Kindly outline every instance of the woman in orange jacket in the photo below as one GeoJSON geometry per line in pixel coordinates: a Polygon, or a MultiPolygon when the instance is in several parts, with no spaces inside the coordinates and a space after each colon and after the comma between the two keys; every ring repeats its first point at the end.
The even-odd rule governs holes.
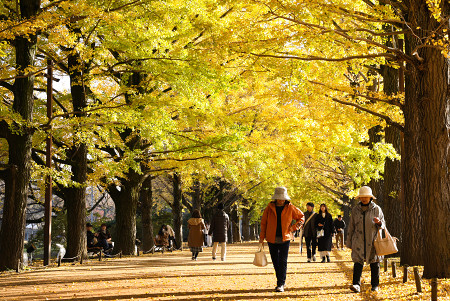
{"type": "Polygon", "coordinates": [[[290,242],[293,237],[293,232],[299,229],[303,223],[303,215],[302,211],[289,202],[290,198],[285,187],[277,187],[271,199],[275,201],[270,202],[264,211],[261,222],[261,230],[259,243],[263,244],[265,238],[268,243],[272,262],[276,273],[277,281],[277,285],[274,291],[283,292],[286,278],[288,252],[289,250],[290,242]],[[292,220],[296,220],[295,224],[291,225],[292,220]]]}

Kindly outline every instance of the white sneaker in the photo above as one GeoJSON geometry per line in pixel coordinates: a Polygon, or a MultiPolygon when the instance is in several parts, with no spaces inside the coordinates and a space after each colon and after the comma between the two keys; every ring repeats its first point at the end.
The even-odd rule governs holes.
{"type": "Polygon", "coordinates": [[[351,285],[350,288],[350,290],[356,293],[359,293],[360,291],[360,286],[355,284],[356,285],[351,285]]]}
{"type": "Polygon", "coordinates": [[[311,258],[309,258],[308,257],[307,262],[311,262],[311,258]]]}

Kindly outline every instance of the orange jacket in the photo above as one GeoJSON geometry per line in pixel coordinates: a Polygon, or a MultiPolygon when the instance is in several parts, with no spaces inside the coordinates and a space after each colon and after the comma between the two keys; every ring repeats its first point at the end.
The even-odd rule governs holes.
{"type": "MultiPolygon", "coordinates": [[[[285,201],[285,207],[281,214],[281,219],[282,233],[283,241],[287,241],[293,238],[292,232],[293,232],[299,229],[303,223],[303,215],[302,211],[293,205],[289,201],[285,201]],[[291,225],[292,220],[296,220],[295,224],[291,225]]],[[[275,201],[274,201],[269,203],[269,204],[264,211],[261,221],[261,227],[260,240],[265,240],[271,243],[275,243],[276,232],[277,224],[277,218],[275,201]]]]}

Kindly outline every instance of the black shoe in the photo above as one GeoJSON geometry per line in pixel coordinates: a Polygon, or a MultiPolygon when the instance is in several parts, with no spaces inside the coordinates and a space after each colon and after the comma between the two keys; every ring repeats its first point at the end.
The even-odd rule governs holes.
{"type": "Polygon", "coordinates": [[[277,292],[284,292],[284,285],[279,285],[281,286],[277,286],[275,290],[277,292]]]}
{"type": "Polygon", "coordinates": [[[327,257],[327,262],[331,262],[330,259],[330,258],[327,254],[326,259],[327,257]]]}
{"type": "Polygon", "coordinates": [[[374,286],[371,288],[372,289],[370,290],[375,292],[379,290],[379,287],[378,286],[374,286]]]}
{"type": "Polygon", "coordinates": [[[322,257],[322,259],[321,263],[325,263],[325,257],[322,257]]]}

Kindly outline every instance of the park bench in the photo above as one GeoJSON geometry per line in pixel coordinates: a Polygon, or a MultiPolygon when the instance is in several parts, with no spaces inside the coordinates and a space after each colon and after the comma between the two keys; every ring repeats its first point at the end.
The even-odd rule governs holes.
{"type": "Polygon", "coordinates": [[[163,253],[166,251],[172,252],[174,249],[173,245],[172,247],[168,242],[159,241],[156,239],[154,239],[154,245],[150,250],[144,251],[143,250],[143,254],[147,254],[150,253],[154,254],[155,252],[159,252],[163,253]]]}
{"type": "MultiPolygon", "coordinates": [[[[122,258],[122,252],[113,255],[111,254],[112,248],[108,250],[110,252],[106,253],[105,254],[102,247],[92,247],[87,249],[88,254],[88,258],[93,258],[98,257],[99,261],[101,261],[103,257],[104,258],[113,258],[117,257],[122,258]]],[[[64,256],[66,252],[66,251],[63,245],[57,244],[56,244],[59,249],[57,257],[57,260],[58,266],[59,268],[62,262],[73,262],[80,261],[80,264],[84,263],[83,262],[83,256],[80,254],[74,257],[69,258],[64,256]]]]}

